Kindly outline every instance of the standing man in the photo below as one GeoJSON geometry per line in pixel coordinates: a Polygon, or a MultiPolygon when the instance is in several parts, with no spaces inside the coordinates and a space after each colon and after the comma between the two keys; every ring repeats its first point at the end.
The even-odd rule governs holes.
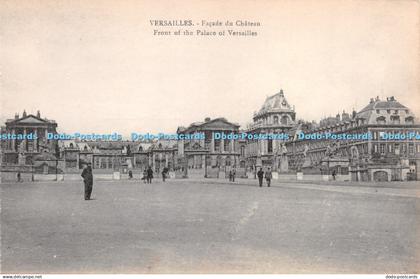
{"type": "Polygon", "coordinates": [[[153,175],[153,171],[151,167],[149,166],[147,170],[147,183],[151,184],[152,182],[153,175]]]}
{"type": "Polygon", "coordinates": [[[270,187],[272,177],[272,173],[270,168],[268,168],[267,172],[266,170],[265,177],[267,182],[267,186],[270,187]]]}
{"type": "Polygon", "coordinates": [[[232,170],[232,182],[235,182],[236,170],[234,167],[232,170]]]}
{"type": "Polygon", "coordinates": [[[257,175],[259,182],[259,187],[262,187],[263,180],[264,174],[264,172],[260,166],[259,172],[258,170],[257,175]]]}
{"type": "Polygon", "coordinates": [[[168,168],[166,167],[164,167],[162,172],[162,176],[163,182],[165,182],[166,176],[168,172],[168,168]]]}
{"type": "Polygon", "coordinates": [[[92,169],[90,165],[91,164],[87,164],[84,169],[81,175],[84,181],[85,191],[85,200],[90,200],[91,195],[93,186],[93,178],[92,169]]]}

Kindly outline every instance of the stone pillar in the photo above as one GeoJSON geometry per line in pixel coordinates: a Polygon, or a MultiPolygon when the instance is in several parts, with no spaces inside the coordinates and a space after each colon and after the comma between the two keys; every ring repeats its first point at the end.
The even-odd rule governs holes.
{"type": "Polygon", "coordinates": [[[168,168],[169,162],[168,163],[169,159],[168,153],[165,153],[165,167],[168,168]]]}
{"type": "Polygon", "coordinates": [[[34,143],[34,148],[33,148],[35,152],[39,152],[38,147],[38,143],[37,145],[38,141],[38,138],[37,140],[38,136],[38,128],[35,128],[34,132],[35,136],[34,143]]]}
{"type": "Polygon", "coordinates": [[[155,173],[156,168],[155,170],[155,153],[152,153],[152,169],[155,173]]]}
{"type": "Polygon", "coordinates": [[[183,156],[184,154],[184,139],[182,139],[178,141],[178,154],[179,156],[183,156]]]}
{"type": "Polygon", "coordinates": [[[27,140],[26,138],[27,134],[27,130],[28,129],[24,128],[24,138],[23,143],[22,141],[24,151],[28,151],[27,148],[27,140]]]}
{"type": "Polygon", "coordinates": [[[193,168],[194,170],[197,166],[197,155],[193,155],[193,168]]]}
{"type": "Polygon", "coordinates": [[[213,153],[215,152],[215,141],[213,135],[212,135],[210,147],[210,152],[213,153]]]}
{"type": "MultiPolygon", "coordinates": [[[[12,145],[11,149],[12,151],[16,151],[16,141],[13,137],[12,141],[12,145]]],[[[13,135],[17,134],[15,133],[15,129],[12,129],[12,135],[13,135]]]]}
{"type": "Polygon", "coordinates": [[[234,141],[232,138],[230,141],[230,152],[233,153],[235,152],[235,146],[234,141]]]}
{"type": "Polygon", "coordinates": [[[224,138],[220,139],[220,153],[224,153],[225,149],[224,151],[224,139],[222,139],[224,138]]]}
{"type": "Polygon", "coordinates": [[[48,142],[47,137],[48,131],[49,130],[45,129],[45,138],[44,139],[46,144],[48,142]]]}
{"type": "Polygon", "coordinates": [[[206,155],[202,155],[201,157],[202,165],[201,163],[201,168],[205,168],[206,166],[206,155]]]}

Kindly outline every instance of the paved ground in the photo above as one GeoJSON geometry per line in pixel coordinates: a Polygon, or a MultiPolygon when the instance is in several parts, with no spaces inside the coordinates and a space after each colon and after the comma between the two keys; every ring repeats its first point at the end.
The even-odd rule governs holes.
{"type": "Polygon", "coordinates": [[[418,273],[420,254],[420,222],[418,217],[420,212],[419,187],[414,183],[390,183],[382,185],[322,185],[310,183],[282,183],[270,188],[261,188],[253,186],[254,180],[242,180],[234,184],[221,180],[172,180],[164,184],[160,182],[152,185],[129,181],[114,182],[95,181],[92,201],[83,201],[82,185],[74,182],[1,184],[1,268],[4,273],[236,273],[418,273]]]}

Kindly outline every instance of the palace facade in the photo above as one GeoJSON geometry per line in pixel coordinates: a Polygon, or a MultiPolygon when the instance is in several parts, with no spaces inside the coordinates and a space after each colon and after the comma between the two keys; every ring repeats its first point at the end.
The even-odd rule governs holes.
{"type": "Polygon", "coordinates": [[[192,123],[186,127],[178,126],[177,135],[190,135],[188,140],[160,140],[139,142],[127,141],[91,141],[51,140],[47,138],[47,133],[57,133],[57,122],[41,117],[40,111],[35,115],[24,112],[21,118],[17,113],[13,119],[8,119],[1,129],[1,134],[24,135],[24,138],[15,138],[1,141],[1,150],[2,172],[13,169],[16,165],[28,172],[43,173],[66,173],[79,172],[85,163],[90,163],[95,171],[121,171],[136,170],[141,171],[151,166],[157,175],[166,167],[180,177],[226,177],[230,170],[235,170],[238,177],[254,177],[258,168],[271,168],[276,175],[287,174],[315,175],[342,180],[365,181],[415,180],[419,178],[420,150],[420,141],[416,139],[390,139],[383,136],[412,133],[420,135],[420,125],[411,110],[392,97],[382,100],[378,97],[372,98],[366,106],[358,112],[354,111],[350,114],[345,112],[323,119],[319,123],[297,120],[294,107],[287,100],[284,93],[282,89],[279,92],[266,98],[260,109],[252,116],[252,123],[242,130],[239,125],[221,117],[192,123]],[[370,134],[370,137],[339,140],[324,137],[316,140],[301,137],[302,133],[324,135],[328,134],[345,135],[370,134]],[[288,135],[279,139],[259,139],[214,137],[215,133],[224,135],[259,134],[288,135]],[[194,140],[193,134],[202,134],[200,138],[194,140]],[[26,135],[37,135],[34,140],[26,135]]]}

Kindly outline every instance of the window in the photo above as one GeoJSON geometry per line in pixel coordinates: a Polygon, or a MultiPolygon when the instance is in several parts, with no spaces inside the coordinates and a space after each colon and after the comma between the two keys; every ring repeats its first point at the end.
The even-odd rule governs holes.
{"type": "Polygon", "coordinates": [[[376,120],[378,124],[385,124],[386,122],[386,120],[384,116],[380,116],[379,118],[378,116],[376,120]]]}
{"type": "Polygon", "coordinates": [[[273,141],[274,140],[270,139],[266,142],[268,143],[267,149],[268,153],[272,153],[273,151],[273,141]]]}
{"type": "Polygon", "coordinates": [[[281,120],[281,124],[286,125],[288,124],[288,117],[286,116],[282,116],[281,120]]]}
{"type": "Polygon", "coordinates": [[[400,148],[398,143],[394,144],[394,152],[397,156],[398,155],[400,154],[400,148]]]}
{"type": "Polygon", "coordinates": [[[409,150],[408,148],[409,152],[409,155],[414,155],[414,146],[411,142],[409,145],[409,150]]]}
{"type": "Polygon", "coordinates": [[[279,124],[279,120],[278,116],[274,116],[273,120],[274,124],[279,124]]]}
{"type": "Polygon", "coordinates": [[[245,146],[241,146],[240,152],[242,157],[246,156],[245,155],[245,146]]]}
{"type": "Polygon", "coordinates": [[[376,153],[378,152],[378,148],[377,144],[374,144],[373,147],[373,152],[376,153]]]}
{"type": "Polygon", "coordinates": [[[391,120],[392,124],[400,124],[400,117],[398,116],[393,116],[395,115],[391,116],[391,120]]]}
{"type": "Polygon", "coordinates": [[[392,144],[388,144],[388,153],[392,153],[393,151],[393,145],[392,144]]]}
{"type": "Polygon", "coordinates": [[[405,123],[408,124],[414,124],[414,118],[411,116],[405,118],[405,123]]]}
{"type": "Polygon", "coordinates": [[[377,108],[376,113],[379,114],[380,112],[379,108],[378,110],[377,108]]]}
{"type": "Polygon", "coordinates": [[[380,154],[385,154],[385,144],[380,144],[380,154]]]}
{"type": "Polygon", "coordinates": [[[389,115],[391,111],[388,109],[387,112],[389,115]]]}

